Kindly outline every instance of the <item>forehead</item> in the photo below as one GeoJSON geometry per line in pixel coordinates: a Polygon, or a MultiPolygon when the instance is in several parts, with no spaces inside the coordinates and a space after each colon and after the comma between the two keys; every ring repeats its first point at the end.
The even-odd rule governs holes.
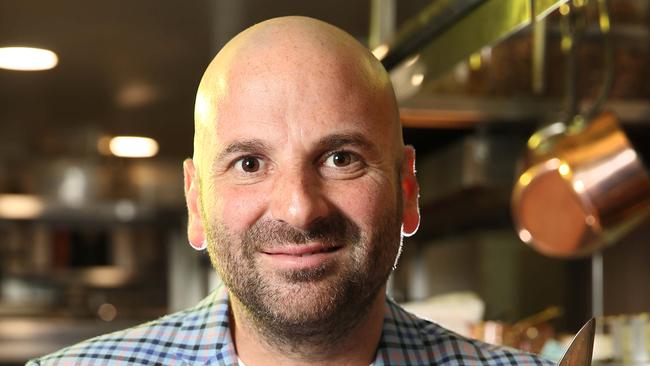
{"type": "Polygon", "coordinates": [[[321,138],[325,134],[338,133],[342,131],[362,133],[380,145],[392,138],[397,138],[395,131],[396,115],[390,94],[375,80],[370,80],[366,72],[352,62],[342,62],[332,57],[316,57],[309,55],[288,61],[281,51],[247,58],[232,67],[227,77],[227,92],[218,102],[218,113],[215,127],[217,142],[223,143],[233,139],[256,137],[286,139],[297,136],[305,142],[321,138]]]}

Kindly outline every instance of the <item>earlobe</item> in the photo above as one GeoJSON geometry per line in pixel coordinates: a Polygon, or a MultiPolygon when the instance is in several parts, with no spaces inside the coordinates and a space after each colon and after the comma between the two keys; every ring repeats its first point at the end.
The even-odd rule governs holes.
{"type": "Polygon", "coordinates": [[[183,162],[184,180],[184,189],[186,202],[188,210],[188,239],[190,244],[194,249],[199,250],[205,249],[206,245],[205,236],[205,232],[202,223],[199,195],[200,190],[199,186],[199,182],[194,165],[192,160],[188,158],[183,162]]]}
{"type": "Polygon", "coordinates": [[[419,186],[415,174],[415,151],[412,146],[406,146],[404,149],[404,158],[402,168],[401,184],[403,199],[402,233],[405,236],[410,236],[416,233],[420,223],[419,204],[419,186]]]}

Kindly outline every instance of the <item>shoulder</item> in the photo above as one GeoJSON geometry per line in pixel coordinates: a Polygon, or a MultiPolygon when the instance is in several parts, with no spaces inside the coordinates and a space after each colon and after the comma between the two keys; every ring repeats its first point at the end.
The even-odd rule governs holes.
{"type": "Polygon", "coordinates": [[[225,309],[221,315],[218,300],[212,295],[193,308],[169,315],[153,321],[120,331],[93,338],[60,350],[56,352],[28,362],[28,366],[43,365],[71,365],[75,364],[92,365],[97,364],[156,365],[180,364],[184,361],[200,358],[202,352],[212,352],[224,338],[221,326],[223,322],[222,316],[228,316],[225,309]]]}
{"type": "Polygon", "coordinates": [[[409,313],[391,301],[388,302],[389,314],[385,319],[384,334],[382,338],[383,346],[395,354],[401,353],[406,365],[430,364],[443,365],[456,365],[460,364],[469,366],[490,365],[529,365],[550,366],[554,363],[543,359],[538,356],[510,348],[488,344],[480,341],[464,337],[438,325],[409,313]]]}

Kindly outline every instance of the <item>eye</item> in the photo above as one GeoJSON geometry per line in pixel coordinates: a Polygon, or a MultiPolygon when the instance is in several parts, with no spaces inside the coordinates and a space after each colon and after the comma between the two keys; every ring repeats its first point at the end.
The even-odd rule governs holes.
{"type": "Polygon", "coordinates": [[[257,157],[251,156],[245,156],[236,161],[234,165],[236,169],[245,173],[255,173],[262,169],[264,165],[264,161],[257,157]]]}
{"type": "Polygon", "coordinates": [[[340,167],[338,168],[346,167],[355,162],[359,160],[353,153],[346,151],[337,151],[330,154],[327,158],[324,163],[325,166],[334,167],[340,167]]]}

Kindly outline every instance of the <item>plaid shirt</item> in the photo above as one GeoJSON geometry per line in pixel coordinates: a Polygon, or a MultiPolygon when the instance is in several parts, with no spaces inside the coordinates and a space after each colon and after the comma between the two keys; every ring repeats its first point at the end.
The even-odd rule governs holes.
{"type": "MultiPolygon", "coordinates": [[[[27,366],[44,365],[68,365],[72,366],[99,365],[216,365],[238,366],[238,361],[234,345],[230,336],[228,295],[225,286],[221,286],[193,308],[163,317],[154,321],[121,331],[97,337],[63,349],[55,353],[28,362],[27,366]]],[[[392,301],[388,299],[381,340],[372,366],[405,365],[468,365],[488,365],[492,366],[511,365],[552,365],[554,364],[529,354],[464,338],[437,325],[419,318],[405,311],[392,301]]]]}

